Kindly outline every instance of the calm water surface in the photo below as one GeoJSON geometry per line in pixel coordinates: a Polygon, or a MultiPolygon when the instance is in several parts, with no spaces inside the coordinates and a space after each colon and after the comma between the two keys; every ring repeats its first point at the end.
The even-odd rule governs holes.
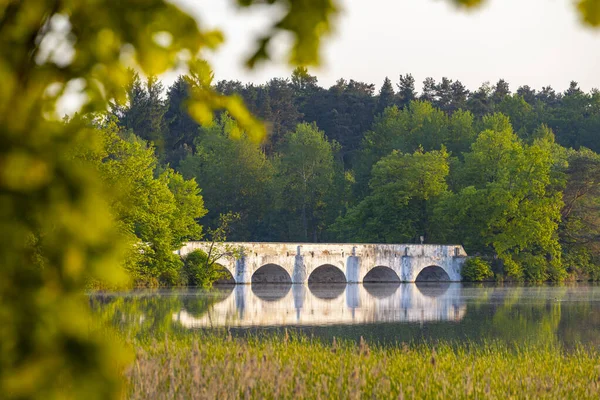
{"type": "Polygon", "coordinates": [[[90,296],[90,303],[96,315],[135,335],[163,334],[169,332],[192,334],[200,330],[227,329],[236,335],[292,329],[328,339],[333,337],[357,340],[362,336],[371,342],[388,343],[430,340],[446,340],[476,342],[487,340],[542,344],[559,343],[571,347],[578,343],[600,347],[600,286],[583,284],[566,286],[502,286],[490,285],[470,286],[457,283],[418,283],[414,284],[284,285],[243,285],[222,287],[207,291],[199,289],[185,289],[133,292],[90,296]]]}

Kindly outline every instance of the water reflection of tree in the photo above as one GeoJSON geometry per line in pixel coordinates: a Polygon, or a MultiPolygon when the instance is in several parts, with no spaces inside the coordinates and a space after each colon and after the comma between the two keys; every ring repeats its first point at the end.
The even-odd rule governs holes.
{"type": "Polygon", "coordinates": [[[233,285],[229,285],[225,287],[214,288],[209,291],[198,291],[181,296],[183,307],[186,311],[194,317],[198,318],[209,312],[213,305],[227,298],[231,293],[233,289],[233,285]]]}
{"type": "Polygon", "coordinates": [[[557,344],[557,338],[556,334],[561,318],[561,304],[559,300],[566,292],[566,288],[554,288],[553,293],[556,298],[548,298],[541,292],[549,289],[545,287],[535,287],[531,288],[515,287],[505,293],[503,303],[495,310],[488,335],[493,338],[508,342],[515,342],[542,345],[557,344]],[[525,289],[528,297],[524,298],[525,289]]]}
{"type": "Polygon", "coordinates": [[[209,291],[196,290],[176,291],[150,291],[129,295],[106,295],[98,294],[90,295],[90,304],[94,314],[100,322],[113,326],[126,335],[131,337],[160,336],[180,328],[173,321],[173,315],[183,309],[196,317],[201,316],[210,310],[211,306],[227,297],[231,291],[216,289],[209,291]]]}
{"type": "MultiPolygon", "coordinates": [[[[549,286],[532,287],[502,286],[480,284],[464,286],[461,290],[461,297],[467,301],[466,313],[462,320],[455,322],[431,322],[417,325],[415,324],[399,326],[394,335],[394,341],[432,341],[441,340],[461,342],[466,341],[476,343],[487,341],[500,341],[508,343],[523,343],[545,345],[559,343],[558,331],[563,317],[561,300],[567,295],[568,289],[564,287],[554,287],[549,290],[549,286]],[[552,290],[551,296],[543,292],[552,290]]],[[[579,305],[569,304],[569,311],[574,307],[579,305]]]]}
{"type": "Polygon", "coordinates": [[[90,301],[94,314],[103,322],[115,327],[128,336],[137,337],[145,336],[149,334],[170,332],[172,328],[172,314],[182,308],[180,297],[165,295],[155,291],[147,293],[126,296],[110,295],[91,295],[90,301]]]}
{"type": "Polygon", "coordinates": [[[561,341],[570,346],[579,343],[584,343],[590,346],[596,347],[600,346],[600,307],[596,306],[598,298],[594,296],[594,292],[588,287],[584,287],[577,291],[578,301],[576,302],[569,301],[569,296],[561,300],[568,302],[568,312],[564,312],[561,318],[557,331],[557,335],[561,341]]]}

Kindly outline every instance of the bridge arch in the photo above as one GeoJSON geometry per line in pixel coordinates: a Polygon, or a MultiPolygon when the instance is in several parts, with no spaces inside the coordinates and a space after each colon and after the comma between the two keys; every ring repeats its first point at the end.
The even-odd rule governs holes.
{"type": "Polygon", "coordinates": [[[270,263],[272,264],[266,264],[257,269],[252,275],[251,280],[251,284],[262,283],[274,283],[283,284],[287,283],[292,284],[292,279],[289,273],[280,265],[270,263]]]}
{"type": "Polygon", "coordinates": [[[340,268],[334,265],[330,264],[325,264],[320,266],[312,271],[308,278],[308,284],[329,283],[345,283],[347,282],[345,274],[340,268]]]}
{"type": "Polygon", "coordinates": [[[392,268],[385,266],[376,266],[367,272],[363,279],[363,283],[400,283],[401,280],[396,272],[392,268]]]}
{"type": "Polygon", "coordinates": [[[230,269],[226,268],[226,267],[221,265],[221,269],[223,274],[223,276],[213,283],[220,285],[224,285],[235,284],[236,282],[234,277],[230,269]]]}
{"type": "Polygon", "coordinates": [[[415,282],[447,282],[452,281],[447,271],[443,268],[437,265],[431,265],[424,268],[420,271],[416,277],[415,282]]]}

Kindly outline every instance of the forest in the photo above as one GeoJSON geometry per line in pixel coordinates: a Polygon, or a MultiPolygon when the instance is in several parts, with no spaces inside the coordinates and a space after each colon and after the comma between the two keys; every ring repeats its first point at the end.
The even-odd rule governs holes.
{"type": "Polygon", "coordinates": [[[218,93],[241,98],[250,111],[266,123],[267,138],[257,142],[227,112],[218,112],[211,124],[200,125],[189,115],[190,79],[182,75],[167,89],[157,78],[142,79],[134,72],[127,87],[128,99],[123,105],[113,104],[107,114],[90,121],[104,143],[95,161],[102,175],[116,194],[112,208],[132,243],[143,243],[144,252],[135,247],[127,262],[139,283],[184,284],[179,273],[182,262],[173,253],[185,240],[209,240],[228,215],[227,240],[243,241],[418,243],[422,236],[425,242],[462,244],[470,255],[478,255],[491,262],[496,279],[540,281],[573,279],[600,280],[600,154],[600,91],[585,92],[573,81],[564,93],[547,86],[538,91],[525,85],[512,92],[508,82],[486,83],[472,92],[458,80],[427,78],[418,93],[413,75],[401,75],[395,84],[387,77],[377,92],[374,84],[341,79],[326,90],[306,68],[297,67],[289,78],[275,78],[261,85],[222,80],[213,85],[218,93]]]}

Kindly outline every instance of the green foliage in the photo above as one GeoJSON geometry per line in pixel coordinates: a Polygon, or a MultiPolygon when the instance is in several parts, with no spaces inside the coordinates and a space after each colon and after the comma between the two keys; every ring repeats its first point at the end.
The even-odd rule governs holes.
{"type": "Polygon", "coordinates": [[[443,147],[440,151],[425,152],[420,148],[412,154],[403,154],[395,151],[375,164],[370,182],[371,194],[357,205],[349,210],[343,218],[339,218],[332,228],[343,241],[401,243],[406,241],[413,242],[421,235],[428,237],[429,229],[429,214],[428,205],[447,190],[446,177],[449,171],[448,154],[443,147]]]}
{"type": "Polygon", "coordinates": [[[473,126],[473,116],[468,112],[459,111],[450,116],[438,109],[433,107],[431,103],[420,101],[412,101],[407,108],[401,110],[395,107],[387,108],[382,115],[376,118],[371,130],[366,133],[363,140],[362,149],[357,168],[358,189],[361,195],[365,193],[366,187],[373,165],[382,157],[394,150],[411,153],[422,147],[425,151],[438,150],[444,145],[451,151],[459,154],[466,151],[476,136],[473,126]]]}
{"type": "Polygon", "coordinates": [[[163,87],[156,77],[150,77],[143,85],[138,74],[132,72],[131,82],[127,86],[128,105],[112,104],[112,112],[118,119],[119,125],[127,130],[131,130],[138,136],[151,143],[156,147],[159,154],[164,153],[165,149],[164,139],[166,126],[164,117],[166,110],[165,102],[161,98],[163,87]]]}
{"type": "MultiPolygon", "coordinates": [[[[600,26],[600,0],[576,0],[576,8],[579,13],[581,19],[584,24],[596,27],[600,26]]],[[[485,0],[449,0],[457,5],[461,6],[470,7],[476,7],[481,5],[487,1],[485,0]]]]}
{"type": "Polygon", "coordinates": [[[194,178],[202,189],[209,213],[204,222],[211,227],[217,227],[219,216],[233,210],[240,214],[240,221],[236,224],[232,239],[248,237],[265,230],[266,216],[269,210],[271,187],[274,172],[271,163],[257,144],[251,142],[247,136],[227,114],[223,114],[218,122],[210,127],[202,129],[195,143],[196,150],[181,161],[179,170],[185,177],[194,178]]]}
{"type": "MultiPolygon", "coordinates": [[[[0,225],[3,258],[0,279],[0,392],[6,398],[116,398],[119,394],[119,375],[125,359],[117,348],[89,330],[87,306],[80,292],[92,278],[120,285],[126,279],[122,272],[120,242],[127,253],[134,238],[141,238],[142,263],[132,263],[161,280],[172,282],[178,263],[169,252],[176,244],[191,235],[189,218],[202,213],[193,184],[183,182],[169,169],[150,180],[146,171],[154,172],[151,158],[142,145],[115,143],[127,160],[133,186],[121,184],[120,167],[110,165],[110,158],[100,164],[89,163],[87,156],[96,152],[98,143],[87,122],[77,119],[67,123],[57,119],[64,94],[69,91],[81,100],[81,115],[105,111],[109,100],[122,105],[127,99],[126,89],[130,66],[148,76],[156,76],[175,67],[190,67],[188,109],[194,118],[203,123],[210,122],[214,109],[226,109],[255,142],[264,139],[265,127],[250,115],[239,98],[223,96],[214,90],[210,65],[193,57],[206,50],[215,48],[223,41],[221,32],[206,29],[174,4],[163,0],[133,1],[80,1],[57,2],[34,0],[0,4],[0,75],[3,83],[0,92],[0,225]],[[117,197],[107,196],[106,184],[112,182],[114,191],[125,187],[131,197],[140,193],[139,206],[131,210],[117,197]],[[173,207],[179,201],[186,203],[184,207],[173,207]],[[147,170],[130,168],[135,164],[147,170]]],[[[266,37],[281,31],[293,32],[292,60],[303,63],[317,61],[320,36],[328,30],[335,8],[332,2],[293,2],[266,37]]],[[[153,140],[161,130],[152,125],[152,132],[136,132],[153,140]]],[[[282,1],[271,1],[270,6],[290,3],[282,1]]],[[[255,1],[238,1],[247,7],[255,1]]]]}
{"type": "Polygon", "coordinates": [[[463,181],[469,185],[455,194],[446,196],[440,203],[436,212],[440,226],[446,225],[451,233],[445,237],[466,244],[468,252],[488,252],[492,249],[504,264],[504,270],[510,278],[538,281],[565,279],[565,270],[560,261],[561,251],[557,233],[562,204],[560,185],[552,171],[554,162],[551,143],[543,139],[536,140],[532,145],[523,144],[512,131],[510,124],[505,117],[497,114],[484,119],[484,126],[491,128],[483,131],[472,146],[472,151],[464,156],[463,181]]]}
{"type": "Polygon", "coordinates": [[[594,280],[600,279],[600,250],[599,246],[600,230],[599,214],[600,210],[600,155],[582,147],[579,151],[569,150],[566,155],[567,165],[565,171],[567,182],[563,194],[564,207],[561,211],[561,223],[559,232],[565,255],[565,265],[577,276],[581,276],[594,280]]]}
{"type": "Polygon", "coordinates": [[[490,265],[488,262],[479,257],[475,257],[467,260],[463,266],[461,272],[462,278],[464,281],[475,282],[480,282],[488,279],[493,277],[494,275],[490,265]]]}
{"type": "MultiPolygon", "coordinates": [[[[154,286],[162,284],[174,285],[182,283],[179,277],[182,264],[173,251],[179,249],[185,241],[202,238],[202,230],[196,220],[207,214],[201,194],[195,180],[184,180],[181,175],[168,168],[161,172],[157,170],[158,164],[153,148],[131,133],[123,133],[109,120],[104,128],[100,128],[93,133],[102,137],[103,146],[93,161],[107,189],[112,212],[121,231],[127,239],[129,250],[125,262],[125,268],[133,278],[134,285],[154,286]]],[[[81,154],[75,157],[84,158],[81,154]]]]}
{"type": "Polygon", "coordinates": [[[394,105],[395,93],[391,81],[388,77],[386,77],[382,86],[379,93],[377,106],[376,111],[378,114],[384,111],[388,107],[394,105]]]}
{"type": "MultiPolygon", "coordinates": [[[[169,159],[168,151],[177,151],[177,157],[184,157],[177,169],[187,177],[195,177],[201,185],[210,213],[203,222],[212,228],[218,225],[218,215],[232,211],[241,214],[241,220],[232,225],[230,239],[281,241],[293,240],[412,241],[424,234],[428,241],[462,243],[468,252],[500,257],[498,272],[512,279],[543,280],[593,276],[599,258],[593,231],[596,199],[600,196],[593,190],[583,196],[577,195],[576,179],[569,187],[569,151],[560,145],[589,143],[599,149],[592,138],[600,125],[600,96],[595,92],[583,93],[574,81],[566,92],[557,94],[550,87],[538,92],[524,85],[513,95],[507,82],[502,80],[471,93],[459,81],[426,79],[420,101],[406,102],[415,98],[414,81],[410,75],[402,76],[397,96],[388,81],[376,97],[373,84],[341,80],[327,90],[319,87],[306,68],[297,68],[289,79],[273,79],[264,85],[243,84],[233,81],[221,81],[215,87],[223,94],[239,93],[270,126],[270,137],[259,146],[243,127],[224,113],[213,125],[200,128],[177,111],[190,97],[187,78],[183,77],[170,89],[173,133],[168,132],[164,142],[173,144],[178,149],[165,151],[160,159],[169,159]],[[394,150],[409,154],[419,149],[441,151],[443,146],[449,153],[444,181],[447,188],[425,200],[411,197],[404,205],[405,188],[394,188],[384,175],[374,176],[375,166],[394,150]],[[325,141],[332,143],[339,138],[340,145],[333,145],[333,168],[329,167],[330,152],[307,150],[327,178],[314,181],[314,187],[307,187],[318,198],[298,201],[309,192],[297,191],[303,186],[291,181],[306,160],[288,155],[305,154],[287,145],[287,138],[302,121],[316,121],[325,141]],[[379,109],[391,102],[404,108],[386,107],[367,130],[379,109]],[[573,211],[559,203],[577,197],[573,211]],[[192,131],[182,134],[182,126],[192,131]]],[[[580,164],[594,163],[585,157],[580,164]]],[[[405,182],[416,177],[407,173],[405,182]]]]}
{"type": "MultiPolygon", "coordinates": [[[[272,39],[283,31],[292,35],[293,43],[290,53],[290,63],[300,65],[319,64],[319,50],[321,37],[330,32],[332,24],[331,20],[337,13],[338,7],[335,1],[331,0],[285,1],[276,0],[269,3],[280,4],[285,6],[282,18],[273,23],[269,32],[257,41],[256,48],[245,64],[252,68],[257,62],[269,59],[269,47],[272,39]]],[[[264,4],[259,0],[236,0],[239,6],[246,7],[256,4],[264,4]]]]}
{"type": "Polygon", "coordinates": [[[208,255],[204,252],[200,250],[195,250],[187,255],[184,260],[184,272],[187,278],[187,284],[194,286],[205,287],[211,287],[213,283],[221,279],[224,279],[230,276],[230,273],[222,266],[216,263],[210,261],[208,255]]]}
{"type": "Polygon", "coordinates": [[[182,50],[195,55],[202,46],[218,42],[218,35],[201,32],[195,21],[172,4],[156,0],[142,3],[130,2],[49,2],[45,1],[5,2],[0,6],[0,66],[3,88],[0,92],[0,189],[2,246],[3,262],[0,274],[0,392],[7,398],[51,398],[62,397],[107,399],[118,396],[120,372],[127,357],[120,353],[117,344],[110,345],[89,329],[87,305],[80,293],[91,277],[121,284],[125,275],[118,270],[120,256],[114,245],[123,237],[113,225],[112,213],[96,170],[71,155],[79,149],[92,147],[98,141],[90,140],[90,127],[80,121],[64,123],[56,118],[58,101],[68,88],[80,87],[83,112],[103,110],[109,98],[123,99],[127,70],[125,64],[137,65],[148,74],[161,73],[173,65],[182,50]],[[158,47],[153,38],[159,32],[172,36],[170,45],[158,47]],[[154,21],[147,26],[133,21],[154,21]],[[53,43],[62,42],[59,50],[53,43]]]}
{"type": "Polygon", "coordinates": [[[336,170],[334,156],[337,149],[337,144],[328,142],[323,132],[317,128],[315,124],[302,123],[298,125],[295,131],[288,133],[285,137],[280,151],[280,155],[275,164],[276,173],[275,180],[275,186],[279,203],[278,208],[284,212],[284,217],[287,221],[287,228],[291,236],[291,240],[315,240],[318,236],[319,232],[325,228],[324,211],[330,200],[336,170]]]}

